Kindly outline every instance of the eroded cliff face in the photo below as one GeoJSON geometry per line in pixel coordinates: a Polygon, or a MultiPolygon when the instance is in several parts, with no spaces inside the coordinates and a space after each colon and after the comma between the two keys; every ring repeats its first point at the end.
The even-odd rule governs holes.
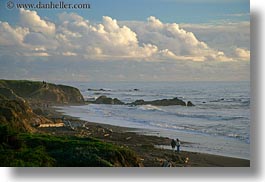
{"type": "Polygon", "coordinates": [[[44,82],[25,81],[5,80],[0,80],[0,124],[10,126],[14,131],[19,132],[33,132],[36,130],[34,126],[45,123],[51,123],[53,122],[44,117],[33,112],[30,106],[30,103],[38,103],[65,104],[76,104],[83,103],[84,101],[83,97],[78,89],[72,87],[61,85],[57,85],[44,82]]]}
{"type": "Polygon", "coordinates": [[[0,98],[0,124],[2,125],[6,125],[10,127],[16,132],[32,132],[36,131],[35,127],[33,127],[42,123],[51,123],[51,121],[44,117],[35,114],[30,107],[26,101],[22,99],[12,100],[0,98]]]}
{"type": "Polygon", "coordinates": [[[31,102],[53,103],[62,104],[79,104],[84,103],[84,99],[80,92],[77,88],[72,87],[63,85],[57,85],[49,83],[43,82],[32,81],[28,81],[4,80],[0,80],[0,95],[11,98],[9,97],[13,96],[20,97],[31,102]]]}

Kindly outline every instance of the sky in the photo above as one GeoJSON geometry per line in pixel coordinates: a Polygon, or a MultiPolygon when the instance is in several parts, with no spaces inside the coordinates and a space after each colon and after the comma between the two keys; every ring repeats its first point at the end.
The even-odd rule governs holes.
{"type": "MultiPolygon", "coordinates": [[[[66,10],[44,9],[8,9],[6,5],[7,1],[0,1],[0,79],[24,79],[58,81],[198,81],[245,81],[250,79],[250,13],[248,0],[129,0],[117,0],[113,1],[101,0],[69,0],[64,2],[85,3],[90,3],[91,9],[66,10]]],[[[35,0],[23,0],[19,3],[37,3],[35,0]]],[[[41,3],[51,2],[42,0],[41,3]]]]}

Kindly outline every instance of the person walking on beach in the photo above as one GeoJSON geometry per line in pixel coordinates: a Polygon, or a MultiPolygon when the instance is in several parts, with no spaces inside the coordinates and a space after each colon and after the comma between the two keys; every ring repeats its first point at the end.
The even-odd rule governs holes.
{"type": "Polygon", "coordinates": [[[176,140],[177,151],[179,154],[180,150],[180,144],[181,144],[178,138],[176,140]]]}
{"type": "Polygon", "coordinates": [[[172,150],[174,151],[176,146],[176,142],[173,138],[171,141],[172,150]]]}

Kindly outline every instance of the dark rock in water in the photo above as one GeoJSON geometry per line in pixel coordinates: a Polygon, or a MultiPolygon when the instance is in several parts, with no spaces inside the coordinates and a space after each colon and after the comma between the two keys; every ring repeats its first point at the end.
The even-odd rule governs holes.
{"type": "MultiPolygon", "coordinates": [[[[172,99],[168,99],[156,100],[151,101],[137,100],[131,103],[125,103],[116,98],[113,99],[106,96],[100,96],[94,101],[90,101],[90,103],[98,104],[102,104],[119,105],[124,105],[124,104],[132,106],[141,105],[145,105],[162,106],[170,106],[177,105],[186,106],[186,103],[182,100],[178,99],[177,97],[172,99]]],[[[195,106],[189,101],[187,104],[187,106],[195,106]]]]}
{"type": "Polygon", "coordinates": [[[88,87],[87,91],[99,91],[97,89],[89,88],[88,87]]]}
{"type": "Polygon", "coordinates": [[[109,92],[113,91],[110,89],[99,89],[99,91],[109,92]]]}
{"type": "Polygon", "coordinates": [[[146,102],[145,101],[141,99],[142,100],[137,100],[129,104],[132,105],[145,105],[146,102]]]}
{"type": "Polygon", "coordinates": [[[99,97],[93,102],[91,103],[98,104],[104,104],[119,105],[124,105],[124,102],[123,102],[116,98],[113,99],[105,96],[101,96],[99,97]]]}
{"type": "Polygon", "coordinates": [[[179,105],[186,106],[186,103],[185,102],[181,100],[176,97],[177,98],[170,99],[166,99],[158,100],[150,101],[138,100],[134,102],[130,103],[130,105],[149,105],[160,106],[164,106],[179,105]]]}
{"type": "Polygon", "coordinates": [[[118,105],[123,105],[125,103],[116,98],[113,99],[113,104],[118,105]]]}
{"type": "Polygon", "coordinates": [[[103,88],[99,89],[93,89],[89,88],[86,90],[91,91],[102,91],[102,92],[106,91],[110,91],[112,90],[102,89],[103,88]]]}
{"type": "Polygon", "coordinates": [[[139,91],[139,89],[134,89],[134,91],[139,91]]]}
{"type": "Polygon", "coordinates": [[[187,106],[191,107],[189,106],[196,106],[190,101],[188,101],[187,104],[187,106]]]}

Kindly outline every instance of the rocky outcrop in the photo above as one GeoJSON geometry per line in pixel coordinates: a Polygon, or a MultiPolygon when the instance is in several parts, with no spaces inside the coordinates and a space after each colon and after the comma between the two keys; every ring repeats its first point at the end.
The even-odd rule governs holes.
{"type": "Polygon", "coordinates": [[[90,91],[102,91],[103,92],[110,91],[112,90],[102,89],[103,88],[99,89],[88,88],[87,90],[90,91]]]}
{"type": "Polygon", "coordinates": [[[0,95],[2,92],[2,95],[6,97],[7,95],[10,99],[10,96],[14,96],[21,97],[29,101],[35,102],[50,103],[70,104],[79,103],[84,103],[84,99],[80,92],[77,88],[72,87],[63,85],[57,85],[49,83],[43,82],[32,81],[12,80],[0,80],[0,95]]]}
{"type": "Polygon", "coordinates": [[[104,104],[119,105],[124,105],[125,103],[116,98],[113,99],[105,96],[101,96],[99,97],[94,101],[91,103],[98,104],[104,104]]]}
{"type": "Polygon", "coordinates": [[[181,100],[176,97],[176,98],[171,99],[167,99],[157,100],[151,101],[137,100],[134,102],[130,103],[130,105],[147,105],[162,106],[168,106],[177,105],[186,106],[186,103],[182,100],[181,100]]]}
{"type": "Polygon", "coordinates": [[[188,106],[194,106],[194,104],[190,101],[187,102],[187,105],[183,100],[176,98],[178,97],[171,99],[165,99],[149,101],[141,100],[137,100],[131,103],[125,103],[116,98],[112,98],[104,96],[100,96],[94,101],[90,101],[90,103],[97,104],[102,104],[119,105],[135,105],[133,106],[140,105],[145,105],[162,106],[171,106],[175,105],[188,106]]]}
{"type": "Polygon", "coordinates": [[[188,107],[196,106],[190,101],[188,101],[187,104],[188,107]]]}

